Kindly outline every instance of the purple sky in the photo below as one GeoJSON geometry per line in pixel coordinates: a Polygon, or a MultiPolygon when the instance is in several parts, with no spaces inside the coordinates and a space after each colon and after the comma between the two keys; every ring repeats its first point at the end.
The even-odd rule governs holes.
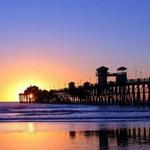
{"type": "Polygon", "coordinates": [[[150,73],[149,66],[150,68],[150,0],[127,0],[123,1],[119,0],[73,0],[20,0],[0,0],[0,52],[1,81],[0,90],[2,91],[0,99],[15,99],[18,91],[22,91],[24,87],[30,84],[36,84],[44,88],[61,87],[71,80],[78,82],[92,79],[92,83],[96,81],[95,74],[95,69],[102,65],[105,65],[111,68],[110,71],[115,71],[117,67],[124,65],[124,66],[128,67],[128,75],[130,78],[135,77],[135,70],[137,70],[137,76],[140,76],[141,71],[143,77],[149,77],[150,73]]]}

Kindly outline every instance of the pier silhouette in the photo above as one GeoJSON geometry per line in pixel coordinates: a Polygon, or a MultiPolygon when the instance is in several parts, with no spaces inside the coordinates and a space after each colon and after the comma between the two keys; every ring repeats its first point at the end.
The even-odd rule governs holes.
{"type": "Polygon", "coordinates": [[[53,90],[48,91],[39,89],[37,86],[31,86],[27,88],[24,92],[19,94],[19,101],[22,103],[43,103],[64,104],[80,104],[101,105],[107,105],[138,106],[150,106],[150,78],[146,78],[128,79],[127,76],[127,68],[125,67],[118,67],[117,72],[113,73],[108,72],[109,68],[103,66],[97,69],[96,70],[96,74],[98,83],[94,84],[90,83],[91,82],[86,82],[82,85],[78,86],[77,87],[73,81],[68,84],[68,88],[53,90]],[[116,81],[108,81],[108,77],[114,77],[116,81]]]}

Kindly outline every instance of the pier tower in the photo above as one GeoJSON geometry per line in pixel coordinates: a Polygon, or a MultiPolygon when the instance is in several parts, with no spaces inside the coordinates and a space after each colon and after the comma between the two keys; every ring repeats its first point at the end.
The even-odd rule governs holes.
{"type": "Polygon", "coordinates": [[[125,67],[119,67],[117,70],[116,82],[120,84],[123,84],[127,82],[127,68],[125,67]]]}
{"type": "Polygon", "coordinates": [[[75,83],[74,82],[70,82],[68,85],[69,89],[74,89],[75,87],[75,83]]]}
{"type": "Polygon", "coordinates": [[[108,71],[109,68],[108,68],[104,66],[101,67],[95,70],[97,71],[96,75],[98,78],[98,85],[107,85],[107,81],[108,71]]]}

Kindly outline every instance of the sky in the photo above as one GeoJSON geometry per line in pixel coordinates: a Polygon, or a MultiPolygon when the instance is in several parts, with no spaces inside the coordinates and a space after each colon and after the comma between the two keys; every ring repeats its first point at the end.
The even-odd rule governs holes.
{"type": "Polygon", "coordinates": [[[118,67],[123,66],[128,67],[128,78],[135,78],[135,70],[137,70],[137,75],[139,78],[141,72],[141,77],[150,77],[150,71],[149,69],[150,65],[150,0],[0,0],[0,82],[0,101],[7,101],[18,100],[18,93],[23,92],[25,88],[31,85],[36,85],[43,89],[61,88],[67,86],[68,82],[75,81],[77,85],[86,81],[96,82],[95,72],[97,68],[103,65],[109,67],[111,72],[115,72],[118,67]]]}

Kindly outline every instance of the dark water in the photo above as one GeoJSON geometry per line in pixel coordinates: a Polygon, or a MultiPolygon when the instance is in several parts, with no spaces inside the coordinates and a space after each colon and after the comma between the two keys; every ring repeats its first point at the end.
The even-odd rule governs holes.
{"type": "Polygon", "coordinates": [[[0,106],[0,121],[3,122],[15,122],[17,121],[22,122],[26,122],[30,121],[35,122],[137,122],[135,121],[141,122],[145,122],[143,121],[149,122],[150,120],[150,108],[136,107],[125,107],[107,106],[109,107],[103,106],[99,106],[79,105],[63,105],[43,104],[29,104],[9,103],[1,103],[0,106]]]}
{"type": "Polygon", "coordinates": [[[15,150],[19,149],[26,150],[24,149],[32,150],[37,149],[48,150],[52,149],[53,150],[76,150],[74,149],[83,150],[133,150],[131,149],[140,150],[150,150],[150,108],[136,107],[102,107],[98,106],[76,105],[62,105],[40,104],[30,104],[8,103],[0,103],[0,147],[3,150],[15,150]],[[8,144],[4,144],[7,140],[8,144]]]}

